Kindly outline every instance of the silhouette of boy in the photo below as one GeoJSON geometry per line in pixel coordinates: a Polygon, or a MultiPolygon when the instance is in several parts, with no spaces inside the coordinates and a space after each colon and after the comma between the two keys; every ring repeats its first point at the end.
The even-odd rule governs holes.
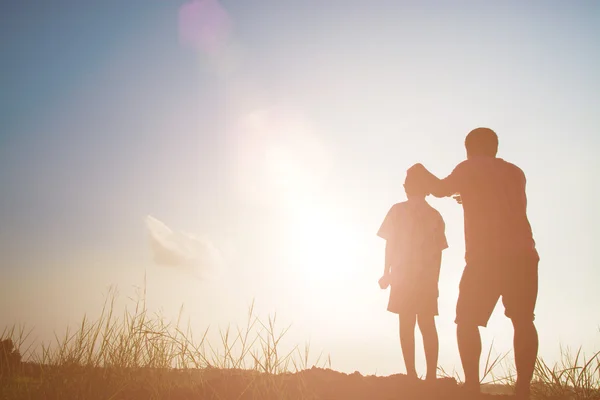
{"type": "Polygon", "coordinates": [[[422,335],[427,367],[426,380],[432,380],[436,378],[438,355],[438,337],[434,317],[438,315],[438,283],[441,265],[442,251],[448,247],[445,235],[445,223],[439,212],[429,205],[425,198],[429,194],[418,181],[413,173],[407,173],[404,186],[407,197],[407,201],[392,205],[376,235],[386,240],[384,273],[379,283],[383,290],[391,284],[388,311],[399,315],[400,342],[408,377],[417,378],[415,366],[415,326],[417,321],[422,335]]]}
{"type": "Polygon", "coordinates": [[[538,265],[539,259],[527,214],[526,179],[522,169],[497,157],[498,137],[493,130],[486,128],[476,128],[468,134],[465,141],[467,160],[460,163],[447,178],[439,179],[418,163],[408,171],[417,175],[424,186],[436,197],[446,197],[458,194],[457,200],[464,206],[465,256],[466,265],[461,279],[459,296],[456,309],[457,340],[465,377],[465,388],[479,392],[479,363],[481,352],[481,341],[479,327],[486,325],[501,295],[505,310],[505,315],[511,319],[514,329],[514,349],[517,374],[516,395],[520,398],[528,398],[538,350],[538,337],[534,322],[534,312],[538,290],[538,265]]]}

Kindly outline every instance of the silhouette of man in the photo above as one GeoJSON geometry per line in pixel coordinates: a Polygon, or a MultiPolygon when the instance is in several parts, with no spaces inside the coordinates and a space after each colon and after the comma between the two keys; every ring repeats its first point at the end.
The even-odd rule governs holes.
{"type": "Polygon", "coordinates": [[[391,283],[388,311],[399,315],[400,342],[408,377],[417,379],[415,364],[415,327],[417,322],[422,335],[427,367],[426,380],[436,380],[439,343],[434,317],[438,314],[438,284],[443,250],[448,247],[445,235],[445,223],[439,212],[429,205],[425,199],[428,194],[414,174],[408,173],[404,185],[407,201],[394,204],[388,212],[377,234],[386,241],[384,273],[379,283],[382,289],[386,289],[391,283]]]}
{"type": "Polygon", "coordinates": [[[534,321],[534,312],[538,290],[538,267],[539,259],[526,211],[526,179],[522,169],[497,157],[498,137],[493,130],[486,128],[476,128],[468,134],[465,141],[467,159],[459,164],[447,178],[440,179],[431,174],[422,164],[416,164],[408,170],[419,175],[427,189],[436,197],[446,197],[458,195],[457,199],[464,209],[465,253],[466,266],[462,275],[456,311],[457,336],[459,351],[465,375],[465,386],[468,390],[479,391],[479,363],[481,352],[481,342],[479,326],[485,327],[501,295],[506,317],[511,319],[514,329],[514,348],[517,373],[516,394],[518,398],[528,398],[538,350],[538,336],[534,321]]]}

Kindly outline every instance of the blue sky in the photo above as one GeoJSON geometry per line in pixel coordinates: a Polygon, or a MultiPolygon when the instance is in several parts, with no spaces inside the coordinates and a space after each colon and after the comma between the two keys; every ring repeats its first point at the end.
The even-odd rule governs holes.
{"type": "MultiPolygon", "coordinates": [[[[238,322],[254,297],[260,312],[276,311],[294,324],[298,342],[311,336],[317,345],[331,352],[336,369],[391,373],[401,369],[395,317],[385,312],[386,294],[376,288],[384,247],[374,234],[390,205],[403,199],[401,183],[407,166],[419,161],[441,176],[464,158],[463,137],[476,126],[489,126],[500,135],[500,156],[523,167],[528,179],[529,214],[541,255],[538,315],[543,356],[556,357],[559,344],[592,347],[598,338],[598,259],[593,250],[600,237],[597,181],[600,117],[600,6],[595,2],[498,2],[286,1],[220,2],[232,26],[224,26],[216,50],[193,49],[179,42],[178,14],[183,1],[134,1],[19,3],[2,6],[0,29],[0,122],[0,253],[2,270],[0,319],[35,324],[42,338],[98,308],[107,285],[118,284],[124,294],[148,276],[149,305],[174,316],[182,302],[196,324],[238,322]],[[190,261],[180,268],[157,264],[147,237],[155,219],[178,234],[159,243],[168,247],[185,237],[190,261]],[[191,281],[188,273],[204,269],[206,246],[217,249],[224,278],[191,281]]],[[[440,287],[441,364],[459,366],[452,321],[464,250],[461,209],[450,200],[430,200],[445,218],[450,248],[445,254],[440,287]]],[[[511,343],[510,328],[499,305],[483,339],[507,351],[511,343]]]]}

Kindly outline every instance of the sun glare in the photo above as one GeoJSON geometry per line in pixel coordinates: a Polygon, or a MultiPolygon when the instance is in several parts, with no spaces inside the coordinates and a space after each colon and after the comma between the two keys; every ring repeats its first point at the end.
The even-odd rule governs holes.
{"type": "Polygon", "coordinates": [[[239,131],[231,145],[233,151],[237,188],[245,199],[283,209],[296,206],[298,198],[310,197],[318,191],[329,171],[330,157],[321,140],[320,136],[315,133],[308,122],[297,113],[278,106],[254,111],[244,116],[240,121],[239,131]]]}
{"type": "Polygon", "coordinates": [[[355,230],[336,216],[333,210],[328,210],[324,205],[314,204],[299,204],[297,208],[292,209],[288,225],[287,246],[286,250],[300,275],[299,280],[308,289],[320,289],[336,287],[339,280],[349,275],[349,272],[357,267],[357,258],[353,255],[360,250],[360,241],[355,230]]]}
{"type": "Polygon", "coordinates": [[[316,311],[335,306],[336,299],[348,297],[351,286],[351,272],[363,267],[359,261],[366,251],[360,231],[336,204],[334,195],[327,190],[331,172],[331,154],[308,122],[292,111],[276,108],[251,113],[242,120],[241,139],[243,145],[238,146],[238,172],[242,178],[238,182],[246,188],[246,197],[251,193],[265,205],[271,206],[281,220],[283,247],[274,251],[280,251],[285,264],[286,278],[293,282],[294,290],[312,295],[303,297],[303,309],[316,311]]]}

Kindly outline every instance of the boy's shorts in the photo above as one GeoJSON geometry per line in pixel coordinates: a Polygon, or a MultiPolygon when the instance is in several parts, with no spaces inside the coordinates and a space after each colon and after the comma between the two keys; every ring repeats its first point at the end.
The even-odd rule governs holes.
{"type": "Polygon", "coordinates": [[[532,322],[535,318],[534,311],[536,303],[538,290],[538,268],[539,258],[527,255],[522,256],[509,257],[480,263],[468,263],[464,270],[460,284],[460,288],[456,311],[455,323],[473,324],[485,327],[500,297],[505,308],[505,315],[513,320],[532,322]]]}
{"type": "Polygon", "coordinates": [[[390,312],[401,315],[411,315],[434,316],[438,316],[438,293],[437,284],[429,287],[407,287],[401,284],[392,284],[390,292],[390,296],[387,309],[390,312]]]}

